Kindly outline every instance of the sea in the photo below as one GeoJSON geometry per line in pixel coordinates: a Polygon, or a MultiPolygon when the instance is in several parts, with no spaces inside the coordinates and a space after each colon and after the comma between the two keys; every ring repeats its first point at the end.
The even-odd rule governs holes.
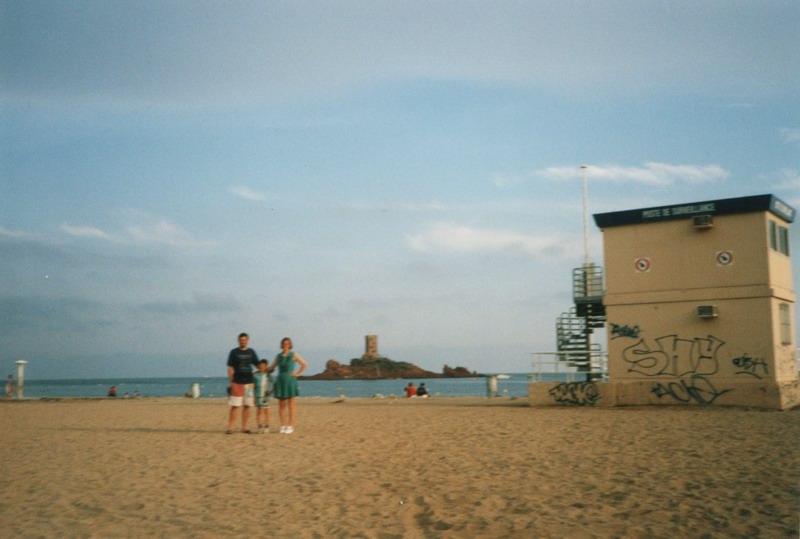
{"type": "MultiPolygon", "coordinates": [[[[24,379],[24,398],[69,397],[78,398],[105,397],[112,385],[116,387],[118,397],[181,397],[191,394],[194,384],[199,384],[199,398],[220,398],[226,396],[227,377],[183,377],[179,378],[121,378],[46,380],[24,379]]],[[[362,398],[402,396],[406,385],[411,381],[416,386],[424,382],[432,397],[487,397],[488,386],[486,377],[471,377],[467,378],[352,380],[323,381],[299,380],[300,397],[339,397],[362,398]]],[[[542,374],[535,377],[529,373],[510,373],[497,379],[497,396],[527,397],[527,384],[531,381],[566,381],[567,374],[542,374]]]]}

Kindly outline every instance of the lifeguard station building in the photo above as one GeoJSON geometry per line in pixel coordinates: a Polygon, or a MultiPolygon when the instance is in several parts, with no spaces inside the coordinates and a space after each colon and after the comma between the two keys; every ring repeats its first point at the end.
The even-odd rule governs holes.
{"type": "MultiPolygon", "coordinates": [[[[605,281],[602,297],[608,346],[608,380],[579,382],[578,392],[593,395],[591,399],[576,399],[574,403],[602,406],[676,404],[731,405],[786,409],[800,405],[800,383],[797,370],[795,316],[789,232],[796,210],[771,194],[595,214],[595,223],[603,230],[605,281]]],[[[531,383],[529,394],[532,405],[571,403],[564,397],[564,383],[556,390],[531,383]]]]}

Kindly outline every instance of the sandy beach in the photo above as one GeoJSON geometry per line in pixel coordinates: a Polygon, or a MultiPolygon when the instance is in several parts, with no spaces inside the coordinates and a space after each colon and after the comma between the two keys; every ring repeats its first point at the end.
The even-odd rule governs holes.
{"type": "MultiPolygon", "coordinates": [[[[797,537],[800,500],[800,411],[768,412],[754,410],[683,407],[598,409],[586,408],[530,408],[524,399],[353,399],[337,403],[332,399],[300,399],[295,434],[225,434],[227,408],[223,400],[132,399],[1,401],[0,537],[382,537],[797,537]]],[[[272,405],[273,425],[277,425],[277,405],[272,405]]]]}

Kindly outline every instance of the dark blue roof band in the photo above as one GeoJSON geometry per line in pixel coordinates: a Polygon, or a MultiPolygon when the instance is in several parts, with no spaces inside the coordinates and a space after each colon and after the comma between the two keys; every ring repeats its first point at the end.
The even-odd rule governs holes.
{"type": "Polygon", "coordinates": [[[699,215],[720,215],[768,211],[790,223],[794,221],[796,210],[786,203],[771,194],[689,203],[596,214],[593,215],[596,225],[600,228],[669,220],[684,219],[699,215]]]}

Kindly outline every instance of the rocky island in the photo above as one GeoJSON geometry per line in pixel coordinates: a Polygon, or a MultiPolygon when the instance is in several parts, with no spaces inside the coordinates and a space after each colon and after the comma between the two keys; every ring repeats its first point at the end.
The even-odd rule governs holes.
{"type": "Polygon", "coordinates": [[[366,351],[362,357],[351,359],[349,365],[342,364],[333,359],[327,361],[325,369],[322,373],[309,376],[301,376],[302,380],[336,380],[359,379],[406,379],[429,378],[451,378],[480,376],[476,372],[472,372],[463,367],[452,368],[445,364],[442,373],[437,373],[423,369],[411,363],[392,360],[379,354],[377,344],[377,336],[369,334],[366,338],[366,351]]]}
{"type": "Polygon", "coordinates": [[[334,380],[357,379],[392,379],[439,378],[472,377],[480,375],[463,367],[452,368],[445,365],[441,373],[429,371],[407,362],[397,361],[382,357],[368,359],[356,358],[351,360],[349,365],[342,364],[332,359],[327,361],[325,369],[322,373],[309,376],[301,376],[302,380],[334,380]]]}

